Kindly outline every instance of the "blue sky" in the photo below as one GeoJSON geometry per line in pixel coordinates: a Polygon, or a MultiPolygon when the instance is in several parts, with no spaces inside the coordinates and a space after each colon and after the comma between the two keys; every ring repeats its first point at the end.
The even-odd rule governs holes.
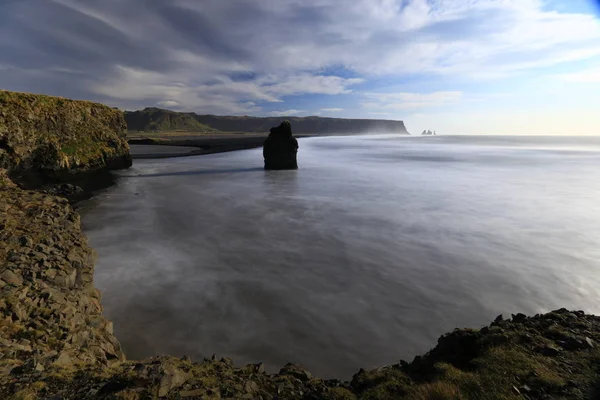
{"type": "Polygon", "coordinates": [[[410,131],[417,133],[427,128],[450,134],[600,134],[600,26],[598,1],[585,0],[157,0],[0,0],[0,88],[95,100],[129,110],[152,106],[202,113],[250,115],[319,115],[323,116],[404,119],[410,131]]]}

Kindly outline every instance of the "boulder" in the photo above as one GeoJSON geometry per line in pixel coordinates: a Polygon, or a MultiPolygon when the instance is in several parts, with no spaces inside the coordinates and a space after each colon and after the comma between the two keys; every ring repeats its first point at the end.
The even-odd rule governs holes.
{"type": "Polygon", "coordinates": [[[15,286],[19,286],[23,284],[23,280],[20,275],[16,274],[13,271],[9,270],[5,270],[0,277],[5,282],[15,286]]]}
{"type": "Polygon", "coordinates": [[[298,142],[292,135],[292,131],[290,122],[286,120],[277,127],[271,128],[270,133],[263,146],[263,153],[266,170],[298,169],[297,160],[298,142]]]}

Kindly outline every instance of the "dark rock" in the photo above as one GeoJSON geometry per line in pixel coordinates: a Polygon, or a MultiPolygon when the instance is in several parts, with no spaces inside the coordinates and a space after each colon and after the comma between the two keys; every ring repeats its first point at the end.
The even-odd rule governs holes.
{"type": "Polygon", "coordinates": [[[227,357],[222,357],[220,361],[226,365],[229,366],[233,366],[234,364],[233,360],[232,359],[227,357]]]}
{"type": "Polygon", "coordinates": [[[265,372],[265,368],[263,363],[260,363],[256,364],[251,364],[250,366],[252,367],[252,371],[259,374],[264,374],[265,372]]]}
{"type": "Polygon", "coordinates": [[[285,121],[277,127],[271,128],[270,133],[263,146],[263,153],[265,165],[265,169],[270,170],[298,169],[297,160],[298,142],[292,135],[291,125],[289,121],[285,121]]]}
{"type": "Polygon", "coordinates": [[[312,375],[307,371],[301,368],[300,366],[292,364],[287,364],[280,370],[279,375],[289,375],[297,378],[303,381],[307,381],[311,379],[312,375]]]}
{"type": "Polygon", "coordinates": [[[75,199],[84,198],[84,189],[80,186],[68,183],[61,183],[55,184],[47,185],[41,189],[45,192],[52,195],[64,197],[70,199],[75,199]]]}
{"type": "Polygon", "coordinates": [[[19,244],[24,247],[32,247],[33,243],[32,239],[27,236],[21,236],[19,239],[19,244]]]}
{"type": "Polygon", "coordinates": [[[529,393],[533,390],[527,385],[524,385],[520,386],[519,391],[520,389],[521,393],[529,393]]]}
{"type": "Polygon", "coordinates": [[[12,262],[24,261],[24,255],[21,253],[13,249],[9,251],[9,252],[7,255],[7,261],[12,262]]]}
{"type": "Polygon", "coordinates": [[[179,392],[179,396],[183,398],[192,397],[200,397],[206,394],[206,390],[202,389],[197,389],[193,390],[187,390],[179,392]]]}
{"type": "Polygon", "coordinates": [[[546,356],[553,357],[557,356],[560,352],[560,349],[552,345],[548,345],[546,346],[540,347],[536,350],[540,353],[546,356]]]}
{"type": "Polygon", "coordinates": [[[526,321],[527,320],[527,316],[525,314],[519,313],[515,315],[513,313],[512,318],[513,322],[517,323],[521,323],[526,321]]]}

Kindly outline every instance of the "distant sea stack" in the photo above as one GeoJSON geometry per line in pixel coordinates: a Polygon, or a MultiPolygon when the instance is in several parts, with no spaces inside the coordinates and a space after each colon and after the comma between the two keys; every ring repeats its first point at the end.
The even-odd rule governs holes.
{"type": "Polygon", "coordinates": [[[346,134],[379,133],[409,134],[403,121],[391,120],[329,118],[312,116],[308,117],[267,117],[233,116],[200,115],[192,113],[181,113],[155,108],[147,108],[143,110],[130,112],[126,110],[125,115],[129,130],[136,131],[172,131],[207,132],[211,131],[234,132],[246,132],[267,133],[271,127],[278,125],[282,118],[287,120],[293,125],[295,134],[346,134]]]}
{"type": "Polygon", "coordinates": [[[275,170],[298,169],[297,161],[298,141],[292,135],[291,123],[287,119],[277,127],[271,128],[269,136],[264,142],[263,153],[266,170],[275,170]]]}

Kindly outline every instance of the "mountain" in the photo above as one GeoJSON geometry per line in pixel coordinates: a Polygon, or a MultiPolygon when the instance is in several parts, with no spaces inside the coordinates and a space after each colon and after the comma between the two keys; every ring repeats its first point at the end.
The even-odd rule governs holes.
{"type": "Polygon", "coordinates": [[[156,108],[147,108],[143,110],[132,112],[125,111],[125,117],[129,130],[140,131],[158,131],[162,132],[175,131],[199,132],[212,131],[216,130],[198,121],[195,114],[191,113],[182,113],[156,108]]]}
{"type": "Polygon", "coordinates": [[[291,122],[294,133],[300,134],[339,133],[389,133],[408,134],[403,121],[390,120],[329,118],[312,116],[308,117],[294,117],[290,116],[272,117],[230,116],[200,115],[193,113],[182,113],[155,108],[147,108],[139,111],[126,111],[125,116],[129,130],[144,131],[191,131],[256,132],[268,132],[271,127],[278,126],[282,121],[287,119],[291,122]]]}

